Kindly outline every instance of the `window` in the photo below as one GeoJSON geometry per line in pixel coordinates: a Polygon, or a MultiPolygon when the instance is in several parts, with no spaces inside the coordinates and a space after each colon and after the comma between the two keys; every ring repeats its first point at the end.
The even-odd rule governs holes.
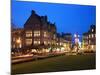
{"type": "Polygon", "coordinates": [[[55,33],[53,38],[56,39],[56,36],[55,33]]]}
{"type": "Polygon", "coordinates": [[[48,37],[46,30],[44,33],[44,37],[48,37]]]}
{"type": "Polygon", "coordinates": [[[26,39],[26,45],[31,45],[32,43],[32,39],[26,39]]]}
{"type": "Polygon", "coordinates": [[[40,44],[40,41],[35,41],[34,39],[34,44],[40,44]]]}
{"type": "Polygon", "coordinates": [[[23,47],[22,46],[22,44],[19,44],[19,48],[23,47]]]}
{"type": "Polygon", "coordinates": [[[44,44],[47,45],[48,44],[47,41],[44,41],[44,44]]]}
{"type": "Polygon", "coordinates": [[[89,37],[90,39],[90,34],[89,37]]]}
{"type": "Polygon", "coordinates": [[[92,35],[92,39],[94,37],[93,33],[92,35]]]}
{"type": "Polygon", "coordinates": [[[89,45],[91,43],[90,39],[89,41],[89,45]]]}
{"type": "Polygon", "coordinates": [[[94,49],[94,45],[91,45],[91,48],[94,49]]]}
{"type": "Polygon", "coordinates": [[[34,39],[33,43],[34,41],[34,44],[38,45],[36,44],[40,44],[40,39],[34,39]]]}
{"type": "Polygon", "coordinates": [[[56,43],[57,45],[59,44],[57,43],[56,43]]]}
{"type": "Polygon", "coordinates": [[[51,41],[48,40],[48,44],[51,44],[51,41]]]}
{"type": "Polygon", "coordinates": [[[40,31],[34,31],[34,37],[36,37],[40,36],[40,31]]]}
{"type": "Polygon", "coordinates": [[[93,33],[94,29],[92,29],[92,31],[93,33]]]}
{"type": "Polygon", "coordinates": [[[60,42],[60,46],[61,45],[64,43],[60,42]]]}
{"type": "Polygon", "coordinates": [[[26,37],[32,37],[32,31],[26,31],[26,37]]]}

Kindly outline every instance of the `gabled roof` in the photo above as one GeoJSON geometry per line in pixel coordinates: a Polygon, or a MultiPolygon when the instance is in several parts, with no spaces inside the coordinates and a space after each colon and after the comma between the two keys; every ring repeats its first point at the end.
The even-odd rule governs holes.
{"type": "Polygon", "coordinates": [[[24,25],[25,28],[28,24],[28,26],[33,26],[31,25],[37,24],[41,25],[41,17],[36,14],[35,11],[32,10],[30,17],[28,19],[24,25]]]}

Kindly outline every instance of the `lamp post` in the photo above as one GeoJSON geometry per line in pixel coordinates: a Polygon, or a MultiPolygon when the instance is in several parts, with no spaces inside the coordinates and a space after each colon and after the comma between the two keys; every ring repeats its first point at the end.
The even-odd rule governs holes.
{"type": "Polygon", "coordinates": [[[19,37],[16,41],[16,42],[18,46],[18,48],[21,48],[21,39],[19,37]]]}
{"type": "Polygon", "coordinates": [[[16,42],[19,43],[22,41],[19,39],[18,38],[16,42]]]}

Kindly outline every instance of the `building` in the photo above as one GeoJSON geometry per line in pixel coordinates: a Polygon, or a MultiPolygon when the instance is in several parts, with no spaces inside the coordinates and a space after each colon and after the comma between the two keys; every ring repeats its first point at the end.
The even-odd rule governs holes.
{"type": "Polygon", "coordinates": [[[23,47],[24,43],[23,37],[24,31],[24,29],[20,28],[16,28],[15,30],[15,28],[11,30],[11,38],[12,36],[11,41],[11,48],[12,52],[16,53],[17,51],[17,53],[21,51],[23,47]]]}
{"type": "Polygon", "coordinates": [[[65,41],[66,39],[66,50],[69,51],[71,50],[72,42],[72,34],[70,33],[62,33],[62,36],[65,41]]]}
{"type": "Polygon", "coordinates": [[[41,51],[44,47],[44,49],[48,49],[48,48],[53,46],[56,45],[56,27],[54,22],[54,24],[49,22],[48,23],[48,19],[47,16],[40,16],[35,13],[36,12],[32,10],[30,17],[28,19],[24,25],[24,39],[23,37],[24,41],[24,48],[28,50],[31,49],[38,49],[36,50],[41,49],[41,51]]]}
{"type": "Polygon", "coordinates": [[[17,28],[19,29],[14,29],[11,34],[13,38],[12,38],[11,42],[12,40],[12,48],[22,48],[22,43],[23,39],[22,41],[23,35],[23,29],[17,28]]]}
{"type": "Polygon", "coordinates": [[[96,26],[95,25],[91,25],[89,31],[85,33],[83,33],[83,42],[82,40],[83,44],[83,48],[86,50],[88,50],[92,51],[90,50],[95,51],[96,49],[96,26]]]}
{"type": "Polygon", "coordinates": [[[71,33],[61,33],[63,34],[57,33],[57,41],[56,39],[57,43],[57,48],[58,48],[63,51],[69,52],[71,49],[72,36],[71,33]]]}
{"type": "Polygon", "coordinates": [[[88,43],[89,45],[88,40],[88,33],[86,32],[87,33],[83,33],[82,42],[82,49],[83,47],[85,51],[86,50],[88,49],[88,43]]]}
{"type": "Polygon", "coordinates": [[[53,23],[49,22],[47,16],[41,16],[37,15],[35,11],[33,10],[32,9],[30,17],[27,20],[24,25],[24,28],[19,28],[13,29],[13,27],[11,32],[12,34],[11,38],[12,36],[12,50],[17,50],[27,52],[33,51],[44,52],[48,52],[54,50],[70,50],[71,46],[72,35],[70,33],[62,34],[57,33],[57,31],[55,23],[53,23]]]}

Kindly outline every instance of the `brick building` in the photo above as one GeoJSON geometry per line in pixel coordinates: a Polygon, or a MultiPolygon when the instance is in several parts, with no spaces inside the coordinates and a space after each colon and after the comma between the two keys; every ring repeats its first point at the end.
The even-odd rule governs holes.
{"type": "Polygon", "coordinates": [[[55,23],[53,23],[49,22],[47,16],[41,16],[37,15],[35,11],[33,10],[32,9],[30,17],[27,20],[24,25],[24,28],[20,28],[14,29],[11,31],[12,35],[11,34],[12,39],[12,43],[11,41],[12,46],[12,50],[16,50],[17,49],[21,51],[23,50],[25,51],[29,50],[27,51],[31,51],[35,49],[35,50],[40,51],[38,50],[43,51],[41,50],[47,51],[51,49],[56,48],[56,49],[60,47],[64,47],[65,43],[67,45],[68,43],[70,47],[71,43],[71,34],[66,34],[58,35],[57,33],[57,29],[55,23]]]}
{"type": "Polygon", "coordinates": [[[24,31],[25,33],[24,38],[25,36],[24,40],[25,40],[24,43],[25,41],[24,46],[31,49],[32,48],[42,48],[40,47],[48,48],[48,47],[53,45],[54,44],[55,46],[56,42],[56,28],[55,24],[53,24],[49,22],[48,21],[47,16],[39,16],[35,13],[36,12],[32,10],[31,16],[29,18],[24,25],[24,31]]]}
{"type": "Polygon", "coordinates": [[[85,33],[83,33],[83,48],[86,50],[90,50],[95,51],[96,49],[96,26],[95,25],[91,25],[89,31],[85,33]]]}

